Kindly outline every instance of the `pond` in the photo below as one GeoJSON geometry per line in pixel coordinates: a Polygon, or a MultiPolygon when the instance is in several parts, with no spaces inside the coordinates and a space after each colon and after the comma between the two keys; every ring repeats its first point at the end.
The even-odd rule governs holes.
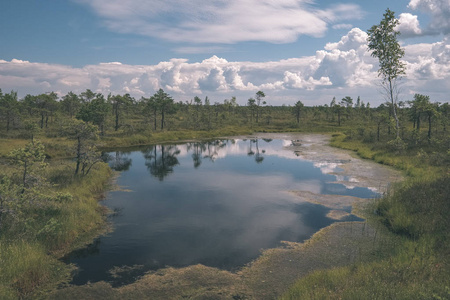
{"type": "MultiPolygon", "coordinates": [[[[122,189],[110,192],[103,203],[114,212],[110,220],[113,226],[112,232],[95,240],[93,244],[68,256],[67,261],[78,265],[79,271],[73,279],[73,284],[82,284],[104,280],[116,285],[127,283],[147,271],[160,269],[167,266],[178,267],[199,264],[229,270],[236,270],[259,256],[262,250],[279,246],[281,241],[301,242],[311,237],[314,233],[336,221],[326,217],[330,209],[323,206],[301,201],[286,191],[295,190],[319,194],[348,195],[363,198],[372,198],[378,195],[368,188],[349,187],[336,183],[336,175],[329,174],[339,170],[335,164],[317,163],[301,159],[293,151],[286,148],[293,142],[289,140],[253,139],[231,139],[207,142],[196,142],[173,145],[157,145],[126,152],[113,152],[108,154],[110,166],[121,172],[117,183],[122,189]],[[137,266],[121,278],[110,272],[113,267],[137,266]]],[[[341,221],[359,220],[356,216],[350,215],[341,221]]]]}

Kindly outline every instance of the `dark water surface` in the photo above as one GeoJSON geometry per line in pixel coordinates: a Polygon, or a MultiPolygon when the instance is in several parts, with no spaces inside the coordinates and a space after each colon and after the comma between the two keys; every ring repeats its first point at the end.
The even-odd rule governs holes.
{"type": "MultiPolygon", "coordinates": [[[[166,266],[181,267],[199,263],[209,266],[230,270],[239,268],[257,257],[261,250],[278,246],[282,240],[293,241],[303,241],[322,228],[335,222],[325,216],[330,210],[322,206],[300,201],[285,191],[300,190],[323,194],[349,195],[365,198],[376,197],[375,193],[368,189],[335,184],[336,176],[327,173],[337,169],[334,164],[315,163],[298,158],[295,153],[282,148],[292,142],[284,140],[223,140],[206,143],[192,143],[176,145],[160,145],[144,148],[138,151],[109,153],[112,168],[122,171],[117,184],[128,191],[111,191],[103,203],[116,212],[111,218],[114,230],[107,235],[99,238],[85,249],[72,253],[66,260],[79,266],[80,270],[73,280],[74,285],[105,280],[117,284],[123,284],[146,271],[159,269],[166,266]],[[138,269],[121,278],[115,278],[107,271],[114,267],[128,266],[141,265],[138,269]]],[[[345,220],[356,220],[355,215],[345,220]]]]}

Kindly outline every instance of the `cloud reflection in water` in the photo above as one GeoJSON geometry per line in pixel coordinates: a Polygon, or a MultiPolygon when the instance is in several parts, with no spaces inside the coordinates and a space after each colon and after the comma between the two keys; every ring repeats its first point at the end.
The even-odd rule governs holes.
{"type": "Polygon", "coordinates": [[[130,265],[145,265],[144,270],[163,268],[168,265],[178,267],[199,263],[219,268],[230,269],[241,267],[259,255],[261,249],[276,247],[281,240],[303,241],[317,231],[334,222],[325,216],[330,210],[322,206],[308,203],[299,203],[287,190],[300,190],[318,194],[330,193],[341,194],[355,193],[342,185],[330,183],[336,180],[336,176],[325,173],[321,166],[298,158],[293,151],[283,149],[289,142],[285,140],[249,140],[220,141],[164,146],[155,146],[129,153],[113,153],[114,162],[128,162],[117,183],[133,192],[111,192],[105,203],[109,208],[121,208],[121,213],[113,219],[114,231],[108,235],[100,238],[97,255],[71,259],[84,270],[75,278],[74,283],[81,284],[89,281],[108,280],[107,271],[114,266],[130,265]]]}

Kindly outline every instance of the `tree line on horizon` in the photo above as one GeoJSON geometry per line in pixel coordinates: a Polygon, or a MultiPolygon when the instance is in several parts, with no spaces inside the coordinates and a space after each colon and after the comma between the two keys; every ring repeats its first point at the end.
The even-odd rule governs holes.
{"type": "Polygon", "coordinates": [[[239,106],[235,96],[213,104],[207,96],[203,100],[197,96],[186,102],[177,102],[167,93],[160,89],[150,97],[141,97],[138,101],[129,94],[105,96],[88,89],[78,95],[71,92],[60,98],[54,92],[37,95],[27,95],[22,99],[18,99],[17,92],[3,93],[0,88],[0,129],[3,134],[19,130],[43,130],[49,127],[49,123],[57,123],[68,118],[74,118],[97,125],[101,135],[105,135],[106,130],[116,132],[120,131],[135,132],[147,130],[157,131],[186,129],[197,130],[210,130],[232,125],[259,127],[264,126],[278,125],[295,128],[306,122],[322,122],[339,127],[344,123],[372,121],[377,127],[377,138],[379,138],[381,127],[386,127],[389,133],[394,132],[399,135],[407,123],[411,123],[412,129],[420,132],[424,122],[428,128],[426,137],[431,140],[433,133],[432,129],[446,131],[449,123],[449,103],[431,102],[429,96],[416,94],[412,100],[393,104],[386,101],[374,109],[358,97],[355,103],[352,97],[347,96],[338,101],[335,96],[329,104],[307,107],[299,100],[292,106],[275,106],[267,105],[264,92],[258,91],[253,98],[249,98],[246,106],[239,106]],[[402,125],[397,125],[397,119],[401,119],[402,125]]]}

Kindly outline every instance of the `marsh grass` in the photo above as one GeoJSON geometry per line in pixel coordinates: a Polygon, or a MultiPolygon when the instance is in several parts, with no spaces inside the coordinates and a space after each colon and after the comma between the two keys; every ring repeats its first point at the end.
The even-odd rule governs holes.
{"type": "Polygon", "coordinates": [[[394,258],[390,260],[356,265],[349,267],[343,267],[330,270],[315,272],[309,276],[305,277],[298,282],[283,296],[279,299],[285,300],[290,299],[408,299],[448,299],[450,295],[450,288],[447,280],[449,273],[440,262],[429,258],[425,261],[405,262],[398,258],[394,258]]]}
{"type": "Polygon", "coordinates": [[[28,298],[38,295],[35,293],[56,288],[57,284],[69,280],[72,267],[63,263],[54,257],[47,255],[45,247],[42,243],[19,240],[14,243],[2,244],[0,247],[1,251],[0,256],[1,269],[0,276],[0,298],[5,299],[28,298]]]}
{"type": "Polygon", "coordinates": [[[427,155],[423,148],[415,148],[402,151],[403,152],[392,151],[387,148],[385,143],[364,143],[362,140],[348,139],[348,136],[342,133],[335,133],[332,137],[331,143],[332,146],[353,151],[358,156],[365,159],[369,159],[381,164],[391,166],[403,171],[409,177],[425,179],[437,178],[448,171],[449,163],[447,154],[443,153],[442,157],[437,154],[427,155]],[[435,159],[434,156],[439,156],[443,160],[439,163],[432,163],[429,161],[435,159]]]}
{"type": "Polygon", "coordinates": [[[97,203],[111,176],[111,169],[105,164],[99,164],[85,177],[75,176],[71,162],[63,161],[51,162],[49,169],[45,171],[45,175],[49,180],[49,186],[45,191],[46,195],[39,195],[40,199],[48,199],[38,205],[20,207],[15,214],[4,219],[1,229],[0,246],[0,299],[8,299],[45,297],[45,291],[55,289],[59,284],[70,281],[73,266],[64,263],[59,260],[63,255],[89,241],[98,233],[105,228],[104,223],[106,211],[97,203]]]}
{"type": "Polygon", "coordinates": [[[402,169],[408,176],[407,180],[394,185],[389,192],[375,202],[365,214],[369,222],[381,226],[396,236],[394,251],[380,256],[380,259],[373,261],[363,256],[360,262],[349,266],[314,272],[310,275],[302,278],[289,289],[280,299],[444,299],[450,299],[450,234],[447,230],[450,226],[450,177],[448,173],[448,164],[444,162],[439,166],[430,165],[428,158],[413,151],[405,151],[400,154],[372,143],[367,144],[357,140],[348,139],[342,134],[335,134],[331,145],[355,151],[359,156],[402,169]]]}
{"type": "MultiPolygon", "coordinates": [[[[49,158],[57,157],[60,158],[66,158],[72,156],[74,142],[63,137],[54,138],[50,138],[45,136],[38,136],[34,138],[39,140],[44,143],[46,156],[49,158]]],[[[15,138],[0,138],[0,157],[7,157],[10,152],[15,149],[23,147],[32,140],[31,139],[15,138]]]]}
{"type": "Polygon", "coordinates": [[[60,201],[56,206],[60,211],[58,216],[57,223],[61,224],[61,228],[56,239],[58,241],[52,249],[55,253],[63,253],[68,251],[76,245],[83,244],[104,228],[104,220],[107,210],[97,202],[104,196],[105,186],[108,185],[112,172],[106,163],[96,165],[88,175],[83,177],[73,175],[73,168],[72,170],[66,166],[56,172],[61,172],[65,170],[70,172],[66,172],[64,181],[55,188],[58,193],[62,195],[71,195],[68,197],[60,197],[60,201]]]}
{"type": "Polygon", "coordinates": [[[5,157],[13,150],[24,146],[26,145],[27,141],[22,139],[14,139],[0,138],[0,156],[5,157]]]}

